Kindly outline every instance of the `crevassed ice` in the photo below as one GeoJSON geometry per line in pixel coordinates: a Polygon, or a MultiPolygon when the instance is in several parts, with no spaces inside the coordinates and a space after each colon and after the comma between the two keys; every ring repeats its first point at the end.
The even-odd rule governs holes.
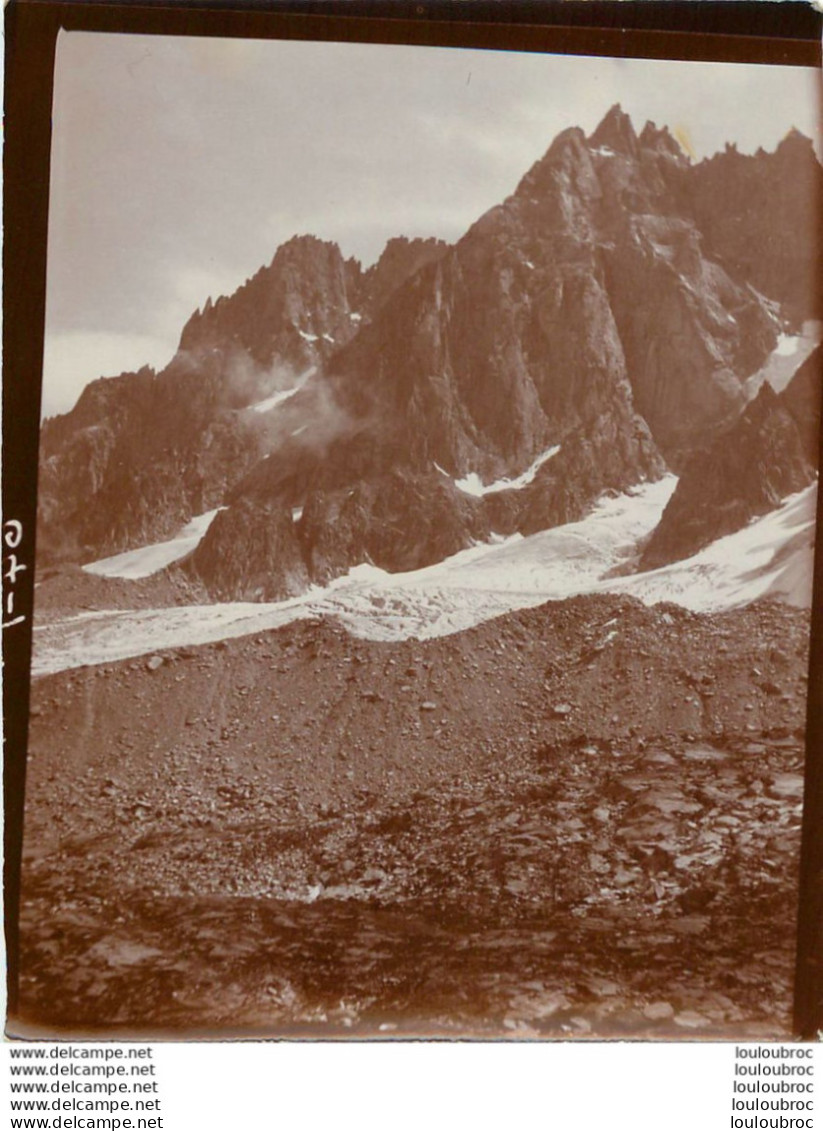
{"type": "Polygon", "coordinates": [[[738,607],[765,596],[776,596],[798,606],[810,605],[816,484],[784,501],[781,507],[688,559],[642,574],[628,573],[646,536],[655,528],[677,482],[671,475],[625,494],[601,499],[585,519],[527,537],[519,535],[469,548],[435,565],[409,573],[389,574],[369,564],[360,565],[322,589],[314,587],[299,598],[268,604],[238,603],[153,610],[100,612],[35,627],[34,674],[132,657],[160,649],[256,633],[308,617],[329,615],[359,637],[376,640],[424,639],[459,632],[504,613],[584,593],[624,593],[650,604],[666,600],[696,611],[717,611],[738,607]]]}

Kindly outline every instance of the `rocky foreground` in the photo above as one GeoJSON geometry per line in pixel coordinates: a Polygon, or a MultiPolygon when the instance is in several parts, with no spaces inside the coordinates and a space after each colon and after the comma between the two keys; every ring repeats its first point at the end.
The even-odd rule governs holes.
{"type": "Polygon", "coordinates": [[[382,644],[353,639],[329,621],[300,622],[270,633],[45,677],[34,683],[23,875],[21,1012],[12,1027],[43,1032],[195,1031],[305,1035],[785,1037],[790,1032],[809,615],[770,603],[709,617],[610,595],[546,604],[443,639],[382,644]]]}

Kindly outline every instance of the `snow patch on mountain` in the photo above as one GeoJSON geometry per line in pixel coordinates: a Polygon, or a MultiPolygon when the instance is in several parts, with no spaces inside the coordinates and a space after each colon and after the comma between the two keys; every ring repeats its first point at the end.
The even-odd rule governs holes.
{"type": "Polygon", "coordinates": [[[783,332],[779,334],[777,345],[761,368],[746,380],[744,387],[748,399],[753,400],[766,380],[778,394],[784,390],[800,367],[807,359],[823,338],[823,322],[808,319],[803,325],[800,334],[790,335],[783,332]]]}
{"type": "MultiPolygon", "coordinates": [[[[489,484],[484,485],[477,473],[471,472],[459,480],[455,480],[455,486],[465,493],[477,497],[481,497],[487,494],[513,489],[520,489],[531,483],[535,478],[541,466],[560,451],[560,445],[550,448],[539,455],[523,473],[514,479],[502,478],[489,484]]],[[[436,464],[438,470],[443,471],[436,464]]]]}
{"type": "Polygon", "coordinates": [[[257,413],[266,413],[293,397],[316,372],[316,366],[312,366],[299,376],[295,385],[288,389],[278,391],[262,400],[249,406],[251,410],[257,413]]]}

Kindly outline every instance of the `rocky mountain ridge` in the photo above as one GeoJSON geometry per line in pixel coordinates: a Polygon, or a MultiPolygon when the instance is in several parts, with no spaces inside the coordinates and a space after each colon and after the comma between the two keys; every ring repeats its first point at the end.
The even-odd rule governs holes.
{"type": "Polygon", "coordinates": [[[775,348],[779,333],[820,312],[819,251],[808,235],[815,227],[823,174],[808,140],[791,133],[772,154],[742,155],[733,150],[693,165],[667,130],[648,123],[639,135],[620,107],[613,107],[589,139],[576,127],[561,133],[508,199],[482,216],[452,248],[437,241],[390,241],[379,262],[367,271],[316,237],[296,237],[233,296],[208,303],[186,323],[176,358],[162,374],[142,372],[89,386],[73,412],[43,425],[39,549],[48,557],[86,560],[168,535],[194,514],[225,505],[185,568],[215,598],[276,598],[338,575],[365,559],[392,571],[424,566],[489,535],[536,531],[580,517],[603,490],[619,490],[687,466],[691,456],[735,421],[747,404],[743,385],[775,348]],[[526,486],[505,487],[531,465],[537,469],[526,486]]]}
{"type": "Polygon", "coordinates": [[[229,488],[277,444],[277,434],[256,415],[245,411],[258,401],[292,389],[316,371],[339,341],[355,333],[360,320],[410,270],[442,249],[440,241],[391,241],[380,261],[364,274],[356,260],[344,260],[337,246],[311,237],[298,237],[281,246],[273,260],[229,298],[210,299],[186,322],[174,360],[159,374],[148,367],[113,378],[100,378],[86,387],[72,412],[44,421],[40,447],[38,550],[41,562],[87,560],[166,537],[195,515],[221,504],[229,488]]]}

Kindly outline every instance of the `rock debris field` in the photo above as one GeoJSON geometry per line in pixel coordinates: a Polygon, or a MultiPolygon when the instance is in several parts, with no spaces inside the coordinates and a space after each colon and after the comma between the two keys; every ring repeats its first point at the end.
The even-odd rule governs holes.
{"type": "Polygon", "coordinates": [[[44,676],[33,685],[23,873],[21,1009],[14,1025],[27,1032],[183,1032],[298,1036],[584,1038],[780,1038],[790,1034],[809,613],[766,602],[714,616],[612,596],[585,596],[513,613],[451,637],[388,644],[354,639],[331,620],[301,621],[268,633],[44,676]]]}

